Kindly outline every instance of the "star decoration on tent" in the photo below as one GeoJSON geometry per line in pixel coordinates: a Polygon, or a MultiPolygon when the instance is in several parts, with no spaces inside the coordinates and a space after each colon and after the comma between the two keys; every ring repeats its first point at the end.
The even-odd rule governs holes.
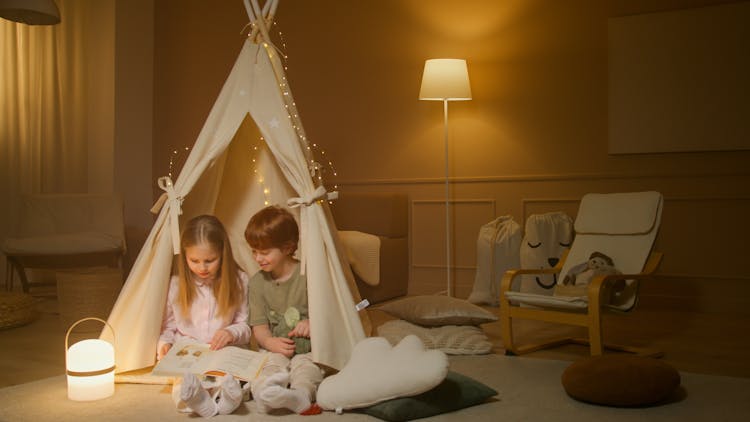
{"type": "Polygon", "coordinates": [[[269,122],[271,128],[278,128],[280,123],[278,119],[274,117],[269,122]]]}

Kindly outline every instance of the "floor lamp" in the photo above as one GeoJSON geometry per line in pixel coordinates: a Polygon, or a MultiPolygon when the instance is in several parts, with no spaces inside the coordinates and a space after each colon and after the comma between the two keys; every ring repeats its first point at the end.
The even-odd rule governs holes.
{"type": "Polygon", "coordinates": [[[448,133],[448,101],[472,100],[472,98],[466,61],[462,59],[430,59],[425,62],[419,98],[421,100],[443,101],[444,117],[445,174],[445,200],[446,222],[446,257],[447,295],[452,297],[451,268],[451,252],[449,190],[448,133]]]}

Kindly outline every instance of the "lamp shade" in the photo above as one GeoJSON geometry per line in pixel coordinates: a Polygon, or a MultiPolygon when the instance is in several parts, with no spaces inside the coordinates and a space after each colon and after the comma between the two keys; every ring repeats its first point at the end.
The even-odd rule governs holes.
{"type": "Polygon", "coordinates": [[[106,322],[98,318],[84,318],[72,325],[66,335],[66,366],[68,399],[76,401],[90,401],[102,399],[114,394],[114,377],[115,363],[114,348],[112,344],[100,339],[88,339],[77,342],[68,348],[68,338],[72,329],[81,322],[88,320],[97,320],[104,323],[107,327],[111,328],[106,322]]]}
{"type": "Polygon", "coordinates": [[[446,100],[450,101],[463,100],[471,100],[472,97],[466,60],[461,59],[430,59],[425,61],[419,98],[421,100],[446,100]]]}
{"type": "Polygon", "coordinates": [[[13,21],[30,25],[53,25],[60,22],[60,15],[59,10],[54,0],[0,0],[0,17],[13,21]]]}

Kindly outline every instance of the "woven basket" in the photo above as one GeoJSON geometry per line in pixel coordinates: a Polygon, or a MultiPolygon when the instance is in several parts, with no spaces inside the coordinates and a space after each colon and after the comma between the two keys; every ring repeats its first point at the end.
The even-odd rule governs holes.
{"type": "Polygon", "coordinates": [[[29,323],[36,319],[38,312],[36,308],[36,300],[31,296],[23,293],[5,292],[0,292],[0,329],[6,329],[21,326],[29,323]]]}
{"type": "MultiPolygon", "coordinates": [[[[121,270],[117,268],[106,268],[91,268],[61,271],[56,272],[58,302],[62,328],[66,330],[77,321],[83,318],[92,317],[107,319],[121,288],[123,283],[121,270]]],[[[88,324],[87,322],[82,324],[75,330],[81,332],[101,331],[101,324],[88,324]]]]}

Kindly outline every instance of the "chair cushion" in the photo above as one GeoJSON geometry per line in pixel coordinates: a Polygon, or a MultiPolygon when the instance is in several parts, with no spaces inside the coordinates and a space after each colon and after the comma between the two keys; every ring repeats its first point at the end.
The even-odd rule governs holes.
{"type": "Polygon", "coordinates": [[[87,232],[105,233],[118,238],[124,238],[123,207],[122,199],[118,195],[96,194],[48,194],[44,195],[27,195],[22,198],[20,220],[16,228],[15,237],[26,237],[45,236],[59,234],[75,234],[87,232]]]}
{"type": "Polygon", "coordinates": [[[641,192],[606,194],[588,194],[583,197],[579,207],[579,211],[575,221],[575,233],[622,235],[627,234],[642,234],[649,233],[657,226],[662,197],[659,192],[648,191],[650,192],[641,192]]]}
{"type": "Polygon", "coordinates": [[[397,317],[418,325],[427,326],[458,325],[477,325],[497,321],[496,315],[484,309],[465,300],[446,296],[430,295],[408,297],[384,304],[377,308],[397,317]]]}
{"type": "Polygon", "coordinates": [[[122,237],[116,237],[106,233],[90,232],[84,232],[76,234],[56,234],[45,236],[24,237],[16,238],[6,238],[2,244],[2,250],[7,254],[28,255],[62,255],[97,252],[116,252],[124,249],[124,243],[122,237]]]}
{"type": "Polygon", "coordinates": [[[512,303],[543,307],[550,307],[562,310],[577,311],[582,312],[588,308],[588,296],[551,296],[527,293],[508,291],[506,296],[512,303]]]}
{"type": "Polygon", "coordinates": [[[669,397],[680,384],[680,375],[675,369],[666,363],[657,359],[630,355],[605,355],[586,358],[571,364],[564,372],[562,376],[562,384],[567,394],[577,400],[603,405],[625,407],[650,405],[659,403],[669,397]]]}
{"type": "Polygon", "coordinates": [[[398,398],[379,403],[372,406],[361,409],[363,413],[388,421],[408,421],[428,417],[461,409],[483,403],[491,397],[497,395],[497,391],[471,378],[455,372],[449,371],[445,379],[436,387],[424,393],[411,397],[398,398]]]}

